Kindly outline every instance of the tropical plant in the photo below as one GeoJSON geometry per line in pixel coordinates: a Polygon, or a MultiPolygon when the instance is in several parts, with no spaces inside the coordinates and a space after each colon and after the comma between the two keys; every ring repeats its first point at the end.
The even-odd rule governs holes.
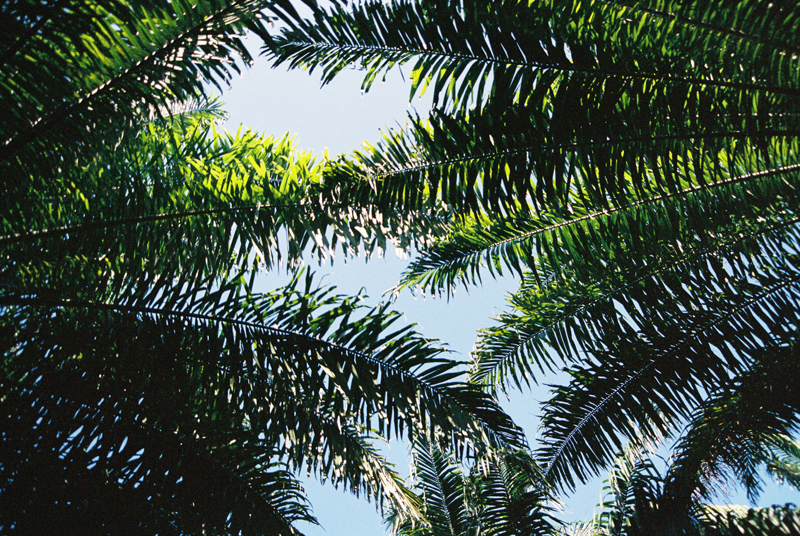
{"type": "Polygon", "coordinates": [[[246,28],[267,39],[261,11],[274,2],[138,1],[112,0],[44,3],[20,0],[0,9],[1,103],[0,179],[4,190],[0,220],[0,300],[2,359],[0,392],[0,532],[39,533],[58,527],[63,533],[294,534],[296,520],[314,521],[295,472],[305,469],[413,517],[419,504],[372,444],[381,437],[414,435],[421,426],[439,442],[460,451],[483,452],[489,447],[526,448],[525,438],[489,395],[462,380],[463,374],[435,343],[421,337],[384,304],[370,309],[359,300],[318,286],[309,272],[297,271],[285,287],[261,294],[253,289],[255,274],[284,262],[292,265],[309,243],[327,255],[337,246],[375,248],[412,226],[414,239],[428,235],[438,220],[398,213],[379,220],[372,209],[357,210],[345,203],[348,180],[323,185],[319,166],[288,139],[218,131],[219,104],[202,100],[203,82],[224,83],[238,67],[234,60],[252,61],[238,37],[246,28]],[[357,231],[371,221],[370,234],[357,231]]]}
{"type": "Polygon", "coordinates": [[[288,24],[264,50],[275,63],[322,72],[323,83],[351,64],[364,70],[364,90],[391,69],[411,63],[412,93],[433,90],[434,109],[427,119],[411,115],[411,128],[387,132],[382,140],[350,158],[345,170],[363,185],[360,203],[408,213],[444,204],[455,213],[449,233],[421,252],[397,287],[448,295],[456,285],[474,286],[486,275],[516,274],[522,282],[495,326],[481,331],[472,362],[471,381],[490,392],[528,385],[563,367],[569,377],[543,406],[541,443],[535,451],[545,476],[563,491],[602,472],[628,439],[678,436],[686,486],[675,493],[685,500],[701,485],[701,467],[719,461],[747,480],[755,477],[773,438],[795,434],[798,425],[797,354],[800,289],[800,229],[798,222],[800,51],[797,42],[800,8],[793,3],[746,0],[556,0],[526,1],[368,0],[316,9],[307,21],[282,13],[288,24]],[[719,419],[719,433],[708,425],[710,416],[719,419]]]}
{"type": "MultiPolygon", "coordinates": [[[[590,524],[589,533],[609,536],[659,534],[677,534],[703,536],[717,536],[734,534],[787,535],[796,533],[800,526],[800,519],[793,504],[768,508],[749,508],[737,506],[710,506],[702,503],[700,494],[693,496],[689,502],[678,504],[668,496],[671,474],[677,466],[673,465],[666,468],[666,477],[657,468],[652,456],[653,444],[646,447],[630,443],[615,459],[604,487],[605,495],[600,512],[590,524]]],[[[784,444],[792,451],[796,450],[796,445],[789,441],[784,444]]]]}
{"type": "Polygon", "coordinates": [[[475,457],[468,469],[450,452],[444,451],[423,435],[417,435],[411,446],[414,489],[421,499],[422,519],[415,519],[402,512],[394,511],[386,518],[394,534],[405,536],[511,536],[521,534],[557,534],[561,524],[555,517],[552,490],[543,482],[541,473],[535,470],[536,465],[524,451],[493,452],[491,456],[475,457]]]}
{"type": "Polygon", "coordinates": [[[783,506],[774,506],[766,508],[727,508],[723,507],[709,508],[705,515],[706,525],[702,536],[730,536],[734,535],[757,536],[765,534],[784,535],[797,534],[800,529],[800,517],[794,504],[787,504],[783,506]]]}

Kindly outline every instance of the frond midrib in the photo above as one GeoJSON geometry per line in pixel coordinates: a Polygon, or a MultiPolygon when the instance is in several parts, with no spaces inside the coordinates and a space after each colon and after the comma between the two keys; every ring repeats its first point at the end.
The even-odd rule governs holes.
{"type": "MultiPolygon", "coordinates": [[[[546,145],[547,150],[558,151],[591,147],[599,147],[656,142],[690,140],[690,141],[725,138],[740,139],[770,137],[775,138],[800,137],[800,129],[766,129],[757,131],[749,130],[734,130],[722,132],[675,134],[644,137],[622,138],[611,140],[602,140],[580,141],[563,144],[546,145]]],[[[517,148],[500,151],[482,153],[478,155],[468,154],[461,154],[445,160],[415,162],[414,165],[397,168],[384,173],[373,173],[370,178],[374,180],[382,180],[410,173],[426,171],[432,169],[455,165],[467,165],[474,162],[491,161],[498,158],[523,154],[528,154],[541,151],[543,145],[517,148]]]]}
{"type": "Polygon", "coordinates": [[[547,466],[544,472],[545,476],[549,476],[550,472],[567,446],[590,419],[594,417],[609,401],[646,373],[654,365],[662,358],[670,354],[674,353],[693,339],[698,337],[704,332],[730,319],[740,315],[768,297],[793,285],[800,283],[800,274],[766,288],[738,307],[735,311],[720,316],[710,323],[699,327],[659,352],[644,365],[630,376],[620,385],[602,399],[593,407],[558,445],[554,453],[548,460],[547,466]]]}
{"type": "Polygon", "coordinates": [[[92,309],[162,316],[170,316],[204,321],[224,323],[259,330],[279,336],[300,338],[364,361],[380,369],[388,370],[402,378],[410,381],[441,400],[446,401],[451,408],[456,408],[475,422],[479,424],[488,437],[503,445],[508,445],[507,441],[490,426],[485,420],[469,411],[454,397],[444,389],[418,377],[415,373],[367,354],[317,337],[264,325],[256,322],[195,312],[108,303],[101,303],[83,300],[69,300],[16,296],[0,296],[0,306],[33,306],[92,309]]]}
{"type": "MultiPolygon", "coordinates": [[[[647,279],[682,265],[695,262],[702,258],[717,254],[738,244],[757,236],[769,233],[779,229],[800,223],[800,217],[796,217],[766,228],[743,235],[739,235],[732,239],[721,243],[713,248],[708,247],[690,250],[692,254],[682,257],[653,271],[645,274],[620,287],[615,287],[612,292],[607,292],[563,315],[524,337],[520,337],[518,342],[501,353],[499,359],[493,360],[494,364],[488,368],[483,366],[481,374],[473,374],[472,378],[485,382],[497,375],[497,370],[507,367],[508,363],[520,348],[551,330],[556,326],[590,308],[600,303],[607,301],[647,279]]],[[[479,364],[475,363],[475,368],[479,364]]]]}
{"type": "Polygon", "coordinates": [[[0,161],[6,160],[37,136],[39,132],[51,128],[68,117],[77,110],[90,106],[92,102],[114,88],[116,84],[134,74],[154,60],[158,58],[169,54],[179,47],[184,40],[196,34],[200,34],[210,23],[222,18],[241,3],[246,3],[250,0],[234,0],[223,9],[205,16],[198,24],[184,30],[178,35],[170,39],[148,54],[125,68],[111,79],[107,80],[66,107],[56,110],[33,121],[27,129],[3,141],[0,145],[0,161]]]}

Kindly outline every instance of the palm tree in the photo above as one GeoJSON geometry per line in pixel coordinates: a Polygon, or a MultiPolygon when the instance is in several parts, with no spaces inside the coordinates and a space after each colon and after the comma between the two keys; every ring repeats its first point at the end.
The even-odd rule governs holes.
{"type": "Polygon", "coordinates": [[[553,515],[552,491],[542,480],[542,473],[534,471],[536,466],[525,452],[493,452],[491,456],[476,457],[469,468],[463,466],[453,453],[444,451],[423,435],[417,435],[411,447],[414,489],[422,501],[422,522],[396,510],[386,517],[393,534],[405,536],[512,536],[520,534],[559,534],[560,524],[553,515]]]}
{"type": "Polygon", "coordinates": [[[800,404],[796,369],[800,290],[798,209],[800,52],[796,39],[800,9],[793,3],[744,0],[686,1],[659,0],[427,1],[396,0],[387,3],[368,1],[316,10],[309,21],[282,14],[290,24],[264,50],[276,62],[310,70],[321,67],[323,83],[351,64],[364,69],[364,90],[395,66],[411,65],[412,95],[433,90],[435,107],[428,119],[412,116],[409,130],[387,132],[383,139],[351,158],[346,171],[363,184],[361,202],[391,211],[420,211],[444,204],[454,214],[450,229],[410,265],[398,287],[448,295],[456,285],[477,285],[484,275],[517,274],[522,282],[495,326],[482,330],[472,359],[471,381],[489,392],[527,385],[562,367],[569,376],[542,407],[542,440],[535,452],[543,471],[560,489],[568,490],[604,470],[628,439],[672,434],[679,439],[691,485],[677,494],[684,499],[696,489],[699,468],[708,463],[732,464],[743,477],[753,477],[773,439],[796,431],[800,404]],[[721,420],[719,435],[703,424],[711,413],[721,420]],[[725,405],[733,397],[737,408],[758,408],[752,416],[725,405]],[[706,451],[688,447],[722,441],[723,445],[706,451]]]}
{"type": "Polygon", "coordinates": [[[437,220],[395,213],[365,237],[354,231],[375,215],[371,209],[355,210],[347,205],[347,180],[326,186],[311,155],[296,151],[290,139],[218,131],[219,104],[200,100],[203,79],[222,84],[237,67],[234,58],[251,61],[237,36],[247,28],[267,39],[261,9],[276,4],[291,12],[291,3],[185,1],[20,2],[2,8],[0,52],[2,102],[0,168],[2,186],[0,292],[2,371],[0,378],[0,528],[7,533],[38,533],[58,527],[65,533],[294,534],[296,520],[314,521],[294,472],[307,470],[413,517],[419,509],[416,500],[373,444],[382,437],[413,435],[422,427],[453,449],[479,453],[488,447],[525,448],[525,438],[489,395],[464,382],[458,367],[435,343],[420,336],[385,305],[370,308],[315,283],[309,271],[296,271],[286,287],[262,294],[253,291],[253,278],[262,269],[295,264],[309,243],[325,254],[337,247],[374,247],[411,225],[424,238],[437,220]]]}
{"type": "MultiPolygon", "coordinates": [[[[700,536],[738,534],[794,534],[800,527],[800,519],[793,504],[768,508],[750,508],[731,506],[709,506],[702,503],[697,495],[687,503],[678,504],[669,496],[672,483],[678,463],[668,467],[665,476],[658,470],[652,456],[655,445],[640,444],[628,444],[615,458],[604,487],[605,495],[600,512],[591,523],[590,533],[609,535],[640,535],[658,533],[696,535],[700,536]]],[[[781,453],[775,453],[774,459],[796,459],[797,443],[783,437],[781,453]]],[[[713,478],[713,468],[705,473],[707,477],[713,478]]]]}

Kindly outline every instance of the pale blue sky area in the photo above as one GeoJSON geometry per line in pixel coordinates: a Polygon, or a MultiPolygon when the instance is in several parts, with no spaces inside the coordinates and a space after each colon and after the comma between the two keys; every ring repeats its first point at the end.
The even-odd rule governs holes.
{"type": "MultiPolygon", "coordinates": [[[[319,73],[287,72],[285,68],[271,69],[265,58],[257,58],[254,66],[242,74],[222,96],[230,116],[226,128],[235,131],[241,123],[265,134],[282,135],[287,132],[296,134],[298,147],[311,149],[319,156],[328,147],[331,156],[359,149],[363,140],[377,141],[381,127],[404,123],[409,106],[409,86],[397,71],[391,73],[383,85],[379,80],[368,93],[362,94],[360,88],[362,73],[349,69],[320,90],[319,73]]],[[[395,309],[404,312],[408,321],[418,323],[420,331],[428,337],[440,339],[462,359],[466,359],[476,338],[476,330],[491,325],[491,319],[505,304],[504,295],[517,287],[513,277],[494,282],[488,274],[482,287],[470,289],[469,294],[461,288],[451,300],[414,298],[406,291],[396,300],[395,309]]],[[[307,536],[326,536],[381,535],[385,531],[373,504],[311,481],[307,485],[307,492],[322,527],[298,526],[307,536]]],[[[364,287],[372,303],[378,303],[384,291],[395,285],[408,261],[399,259],[390,251],[385,259],[372,259],[368,264],[362,259],[351,259],[346,263],[337,258],[333,266],[317,267],[316,263],[310,263],[318,274],[326,274],[324,282],[336,285],[342,293],[354,294],[364,287]]],[[[534,446],[539,402],[546,397],[546,388],[541,387],[531,392],[512,394],[512,398],[504,404],[517,423],[526,430],[530,442],[534,446]]],[[[599,500],[602,477],[567,499],[563,519],[588,519],[599,500]]],[[[762,496],[761,504],[800,502],[800,495],[789,488],[771,485],[762,496]]],[[[408,473],[404,445],[394,443],[387,453],[403,475],[408,473]]],[[[430,94],[419,100],[415,96],[413,106],[424,116],[430,108],[430,94]]],[[[274,287],[284,279],[268,273],[261,282],[266,287],[274,287]]],[[[740,493],[730,498],[732,502],[747,504],[740,493]]]]}

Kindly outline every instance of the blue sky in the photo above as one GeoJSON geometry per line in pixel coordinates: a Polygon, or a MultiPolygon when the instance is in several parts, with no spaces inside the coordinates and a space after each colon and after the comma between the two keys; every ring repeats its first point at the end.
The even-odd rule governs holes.
{"type": "MultiPolygon", "coordinates": [[[[375,141],[384,126],[403,124],[411,105],[423,116],[430,109],[430,94],[409,104],[409,85],[397,71],[391,73],[383,84],[378,81],[366,95],[360,91],[361,73],[349,69],[321,89],[318,74],[270,68],[265,58],[257,58],[254,66],[242,74],[222,96],[230,116],[227,128],[235,131],[241,123],[265,134],[282,135],[287,132],[295,134],[299,149],[310,149],[320,157],[327,148],[331,156],[359,149],[364,140],[375,141]]],[[[466,359],[476,338],[476,330],[491,325],[491,320],[505,304],[504,295],[517,287],[513,277],[495,281],[487,276],[482,287],[458,291],[451,300],[415,298],[406,290],[395,303],[395,308],[405,313],[406,319],[419,325],[418,329],[427,336],[441,340],[462,359],[466,359]]],[[[385,532],[374,506],[329,486],[320,486],[311,479],[307,484],[307,491],[322,527],[298,526],[308,536],[380,535],[385,532]]],[[[310,263],[318,274],[325,274],[325,283],[336,285],[342,293],[354,294],[364,287],[372,303],[378,303],[385,291],[395,285],[407,262],[389,251],[386,258],[366,260],[337,258],[333,266],[318,267],[314,261],[310,263]]],[[[517,423],[527,431],[529,440],[534,446],[539,402],[546,398],[546,387],[529,392],[513,394],[504,404],[517,423]]],[[[588,519],[599,500],[602,478],[598,478],[565,500],[564,519],[588,519]]],[[[791,502],[800,503],[800,497],[796,491],[772,484],[766,489],[759,503],[763,505],[791,502]]],[[[408,473],[405,446],[393,443],[387,453],[403,475],[408,473]]],[[[276,287],[283,279],[267,273],[261,282],[265,287],[276,287]]],[[[742,493],[730,496],[730,503],[747,504],[742,493]]]]}

